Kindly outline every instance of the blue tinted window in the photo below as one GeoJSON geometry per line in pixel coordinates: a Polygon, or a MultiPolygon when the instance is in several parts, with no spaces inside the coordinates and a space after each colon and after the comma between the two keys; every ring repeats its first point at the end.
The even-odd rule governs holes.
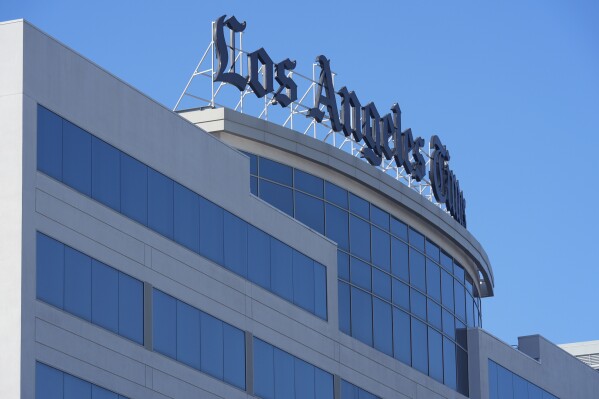
{"type": "Polygon", "coordinates": [[[411,289],[411,312],[426,321],[426,297],[418,291],[411,289]]]}
{"type": "Polygon", "coordinates": [[[224,368],[224,381],[243,389],[245,389],[245,336],[243,331],[224,323],[223,324],[224,368]]]}
{"type": "Polygon", "coordinates": [[[200,312],[191,306],[180,301],[176,301],[176,359],[196,369],[200,369],[201,365],[200,336],[200,312]]]}
{"type": "Polygon", "coordinates": [[[411,337],[410,317],[407,313],[393,307],[393,333],[394,337],[393,341],[394,347],[394,357],[399,360],[408,365],[411,365],[411,342],[410,335],[411,337]]]}
{"type": "Polygon", "coordinates": [[[390,259],[391,255],[390,246],[390,238],[389,234],[375,227],[372,227],[372,262],[377,266],[387,271],[390,271],[390,259]]]}
{"type": "Polygon", "coordinates": [[[62,150],[63,158],[63,182],[86,195],[91,196],[91,135],[70,122],[64,121],[63,128],[63,146],[62,150]]]}
{"type": "Polygon", "coordinates": [[[92,136],[92,198],[120,212],[120,155],[117,149],[92,136]]]}
{"type": "Polygon", "coordinates": [[[173,184],[173,180],[150,168],[148,170],[148,227],[169,238],[173,239],[173,228],[174,208],[173,203],[174,199],[173,184]]]}
{"type": "Polygon", "coordinates": [[[451,273],[453,273],[453,265],[452,258],[446,254],[442,251],[440,253],[440,260],[441,266],[451,273]]]}
{"type": "Polygon", "coordinates": [[[427,328],[425,324],[414,318],[411,319],[412,354],[412,366],[423,373],[428,374],[428,360],[427,337],[427,328]]]}
{"type": "Polygon", "coordinates": [[[295,374],[294,357],[287,353],[276,348],[274,348],[274,398],[294,398],[295,394],[295,374]]]}
{"type": "Polygon", "coordinates": [[[432,259],[436,262],[438,263],[439,261],[440,252],[439,247],[430,241],[426,239],[425,248],[425,252],[427,256],[428,257],[432,259]]]}
{"type": "Polygon", "coordinates": [[[118,395],[117,394],[100,387],[93,384],[92,389],[92,399],[118,399],[118,395]]]}
{"type": "Polygon", "coordinates": [[[444,336],[443,341],[443,367],[444,383],[448,386],[453,389],[457,389],[456,378],[456,352],[455,344],[444,336]]]}
{"type": "Polygon", "coordinates": [[[333,376],[327,372],[315,367],[315,399],[333,399],[333,376]]]}
{"type": "Polygon", "coordinates": [[[351,287],[351,328],[352,336],[361,341],[371,346],[372,346],[372,296],[356,288],[351,287]]]}
{"type": "Polygon", "coordinates": [[[410,291],[409,286],[396,279],[393,279],[393,303],[404,308],[404,309],[409,310],[410,308],[410,291]]]}
{"type": "Polygon", "coordinates": [[[36,363],[36,399],[63,399],[63,373],[55,369],[40,363],[36,363]]]}
{"type": "Polygon", "coordinates": [[[408,238],[407,225],[393,217],[391,217],[391,220],[390,225],[392,234],[402,239],[407,242],[408,238]]]}
{"type": "Polygon", "coordinates": [[[441,317],[441,307],[436,303],[430,299],[427,299],[427,318],[429,323],[440,330],[442,328],[441,317]]]}
{"type": "Polygon", "coordinates": [[[92,395],[92,384],[68,374],[64,374],[64,399],[91,399],[92,395]]]}
{"type": "Polygon", "coordinates": [[[176,317],[177,313],[176,300],[172,297],[157,290],[153,290],[153,345],[155,350],[172,358],[176,358],[176,340],[177,336],[176,331],[176,317]]]}
{"type": "Polygon", "coordinates": [[[294,172],[295,174],[295,179],[294,184],[296,189],[309,193],[320,198],[323,198],[324,190],[323,180],[322,179],[312,175],[296,169],[294,172]]]}
{"type": "Polygon", "coordinates": [[[201,334],[201,369],[207,373],[217,378],[222,379],[224,370],[223,367],[224,352],[223,339],[223,322],[205,313],[201,313],[201,320],[200,324],[201,334]]]}
{"type": "Polygon", "coordinates": [[[43,107],[38,105],[37,132],[37,169],[60,181],[62,180],[62,162],[63,158],[62,151],[62,118],[43,107]]]}
{"type": "Polygon", "coordinates": [[[145,225],[147,224],[147,167],[143,164],[135,159],[121,152],[121,212],[125,215],[145,225]]]}
{"type": "Polygon", "coordinates": [[[375,224],[383,229],[388,231],[389,229],[389,221],[390,217],[388,213],[373,205],[371,207],[371,221],[375,224]]]}
{"type": "Polygon", "coordinates": [[[376,298],[373,298],[373,319],[374,341],[374,348],[393,357],[392,332],[392,314],[391,305],[376,298]]]}
{"type": "Polygon", "coordinates": [[[453,312],[454,310],[454,290],[453,277],[448,273],[443,270],[441,274],[442,294],[442,304],[446,307],[453,312]]]}
{"type": "MultiPolygon", "coordinates": [[[[528,382],[519,376],[514,374],[513,385],[514,390],[514,394],[513,399],[527,399],[529,398],[528,393],[528,382]]],[[[549,399],[549,395],[546,397],[549,399]]]]}
{"type": "Polygon", "coordinates": [[[270,245],[271,239],[267,234],[256,228],[250,225],[248,227],[248,278],[253,282],[265,288],[270,289],[270,275],[271,271],[270,258],[270,245]]]}
{"type": "Polygon", "coordinates": [[[464,282],[465,278],[465,272],[463,268],[456,262],[454,262],[454,267],[453,269],[454,275],[460,282],[464,282]]]}
{"type": "Polygon", "coordinates": [[[428,345],[429,355],[428,361],[429,365],[429,375],[438,381],[443,383],[443,360],[442,335],[430,327],[428,329],[428,339],[429,347],[428,345]]]}
{"type": "Polygon", "coordinates": [[[253,195],[258,196],[258,181],[257,177],[251,176],[250,179],[250,191],[253,195]]]}
{"type": "Polygon", "coordinates": [[[92,299],[92,322],[113,332],[118,333],[119,317],[119,275],[118,271],[102,263],[92,259],[92,289],[91,293],[92,299]]]}
{"type": "Polygon", "coordinates": [[[335,204],[339,206],[344,209],[348,209],[348,192],[345,190],[325,180],[325,196],[326,200],[335,204]]]}
{"type": "Polygon", "coordinates": [[[343,279],[347,281],[349,281],[350,277],[349,266],[349,255],[344,252],[338,250],[337,254],[338,254],[337,258],[338,272],[338,277],[343,279]]]}
{"type": "Polygon", "coordinates": [[[226,211],[224,213],[224,266],[235,273],[242,276],[247,277],[247,261],[248,245],[247,232],[248,226],[246,222],[234,215],[226,211]]]}
{"type": "Polygon", "coordinates": [[[338,282],[339,320],[339,329],[346,334],[350,334],[350,289],[349,285],[342,282],[338,282]]]}
{"type": "Polygon", "coordinates": [[[371,266],[366,263],[361,261],[354,257],[350,257],[350,274],[352,283],[361,287],[368,291],[372,290],[371,289],[371,266]]]}
{"type": "Polygon", "coordinates": [[[419,233],[415,230],[411,228],[409,230],[409,243],[416,248],[424,252],[424,242],[425,240],[423,235],[419,233]]]}
{"type": "Polygon", "coordinates": [[[313,313],[315,310],[315,296],[314,269],[313,260],[296,251],[293,251],[293,295],[295,304],[313,313]]]}
{"type": "Polygon", "coordinates": [[[370,227],[369,223],[359,218],[352,215],[350,218],[350,248],[352,254],[358,256],[367,261],[370,261],[370,252],[371,246],[370,227]]]}
{"type": "Polygon", "coordinates": [[[257,175],[258,173],[258,158],[256,155],[244,152],[244,154],[248,156],[250,160],[250,173],[253,175],[257,175]]]}
{"type": "Polygon", "coordinates": [[[425,259],[423,255],[417,251],[410,248],[410,261],[410,283],[424,292],[426,289],[425,266],[425,259]]]}
{"type": "Polygon", "coordinates": [[[174,183],[174,240],[182,245],[199,254],[200,218],[200,209],[199,196],[185,187],[177,183],[174,183]]]}
{"type": "Polygon", "coordinates": [[[375,268],[372,268],[372,289],[375,294],[389,301],[391,300],[391,276],[375,268]]]}
{"type": "Polygon", "coordinates": [[[315,301],[315,314],[323,319],[327,319],[327,298],[326,275],[326,268],[322,265],[314,261],[314,279],[315,301]]]}
{"type": "Polygon", "coordinates": [[[463,286],[456,280],[454,280],[454,286],[455,314],[465,322],[465,290],[463,286]]]}
{"type": "Polygon", "coordinates": [[[455,320],[453,314],[444,309],[442,311],[442,322],[443,332],[453,339],[455,339],[455,320]]]}
{"type": "Polygon", "coordinates": [[[463,349],[457,348],[456,356],[457,372],[457,390],[465,396],[469,396],[468,373],[468,358],[467,354],[463,349]]]}
{"type": "Polygon", "coordinates": [[[224,252],[223,240],[224,238],[224,220],[223,209],[215,205],[215,204],[200,197],[200,254],[210,259],[219,264],[223,264],[224,252]]]}
{"type": "Polygon", "coordinates": [[[258,339],[254,339],[253,349],[254,357],[254,392],[256,396],[266,399],[274,399],[274,374],[273,347],[270,345],[258,339]]]}
{"type": "Polygon", "coordinates": [[[295,398],[300,399],[314,399],[315,390],[314,367],[301,359],[295,358],[294,367],[295,365],[295,398]]]}
{"type": "Polygon", "coordinates": [[[324,202],[321,200],[297,191],[295,194],[295,218],[306,225],[324,235],[324,202]]]}
{"type": "Polygon", "coordinates": [[[291,189],[285,186],[260,179],[259,182],[259,188],[260,198],[261,198],[275,207],[293,217],[293,193],[291,189]]]}
{"type": "Polygon", "coordinates": [[[36,264],[37,262],[36,272],[37,298],[62,309],[63,308],[64,276],[64,245],[38,232],[37,234],[36,264]]]}
{"type": "Polygon", "coordinates": [[[292,256],[293,252],[291,247],[273,238],[271,241],[271,290],[275,293],[290,301],[293,301],[293,260],[292,256]]]}
{"type": "Polygon", "coordinates": [[[37,362],[36,365],[35,389],[36,393],[36,399],[127,399],[123,396],[120,396],[115,393],[100,387],[44,364],[37,362]]]}
{"type": "Polygon", "coordinates": [[[143,284],[139,281],[123,273],[119,273],[119,334],[141,344],[143,343],[143,284]]]}
{"type": "Polygon", "coordinates": [[[64,303],[64,310],[73,314],[86,320],[91,321],[91,258],[65,245],[65,262],[64,303]]]}
{"type": "Polygon", "coordinates": [[[330,204],[326,204],[326,236],[337,243],[339,248],[347,250],[349,247],[349,240],[348,236],[349,231],[348,222],[348,212],[330,204]]]}
{"type": "Polygon", "coordinates": [[[440,268],[434,263],[427,259],[426,264],[426,280],[427,294],[434,299],[438,301],[441,301],[440,273],[440,268]]]}
{"type": "Polygon", "coordinates": [[[264,158],[260,157],[259,160],[260,177],[268,179],[288,186],[292,186],[292,168],[286,165],[264,158]]]}
{"type": "Polygon", "coordinates": [[[513,398],[513,374],[508,370],[502,367],[498,367],[497,373],[498,377],[498,398],[513,398]]]}
{"type": "Polygon", "coordinates": [[[393,275],[407,282],[409,281],[409,275],[408,252],[408,245],[399,240],[392,238],[391,241],[391,251],[392,255],[391,260],[391,270],[393,275]]]}
{"type": "Polygon", "coordinates": [[[349,203],[351,212],[360,216],[366,219],[370,219],[370,204],[366,201],[350,192],[349,195],[349,203]]]}

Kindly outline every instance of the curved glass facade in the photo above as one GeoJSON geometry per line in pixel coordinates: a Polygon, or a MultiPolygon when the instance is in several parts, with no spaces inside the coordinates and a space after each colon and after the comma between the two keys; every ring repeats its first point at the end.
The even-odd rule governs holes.
{"type": "Polygon", "coordinates": [[[467,348],[465,330],[467,326],[477,327],[481,324],[480,300],[470,277],[456,261],[425,236],[388,213],[347,190],[313,175],[263,157],[247,154],[251,161],[251,192],[332,240],[338,243],[339,325],[341,331],[415,368],[461,393],[468,394],[467,348]]]}

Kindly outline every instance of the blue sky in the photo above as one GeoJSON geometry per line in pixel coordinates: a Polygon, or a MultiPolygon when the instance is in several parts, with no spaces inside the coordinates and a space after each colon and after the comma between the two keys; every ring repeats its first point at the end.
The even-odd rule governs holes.
{"type": "Polygon", "coordinates": [[[538,333],[557,343],[599,339],[599,320],[594,313],[599,282],[599,214],[596,203],[599,193],[599,1],[564,1],[544,0],[487,2],[395,1],[380,2],[336,1],[269,2],[223,1],[53,1],[3,0],[0,4],[0,20],[24,18],[169,108],[173,107],[190,74],[210,40],[210,22],[225,13],[247,21],[246,48],[265,47],[274,60],[296,59],[306,73],[317,54],[326,54],[341,79],[365,99],[385,108],[398,101],[402,108],[403,124],[427,139],[437,133],[451,152],[451,163],[467,199],[468,228],[487,250],[496,276],[496,296],[483,301],[483,327],[509,344],[515,344],[517,336],[538,333]]]}

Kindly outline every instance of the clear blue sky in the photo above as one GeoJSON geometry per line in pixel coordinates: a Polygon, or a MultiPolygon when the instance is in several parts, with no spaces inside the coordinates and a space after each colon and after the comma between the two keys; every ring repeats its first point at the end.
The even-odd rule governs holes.
{"type": "Polygon", "coordinates": [[[0,20],[24,18],[171,109],[210,38],[210,21],[225,13],[247,21],[246,47],[265,47],[274,60],[297,59],[299,69],[306,68],[319,53],[331,58],[334,71],[364,99],[372,100],[381,108],[399,101],[403,112],[403,124],[427,139],[437,133],[451,151],[451,164],[467,197],[468,227],[490,255],[496,278],[496,295],[483,301],[484,328],[512,345],[517,336],[538,333],[557,343],[599,339],[599,319],[596,314],[599,279],[599,213],[596,202],[599,196],[599,8],[597,0],[477,1],[313,1],[277,2],[241,1],[51,1],[3,0],[0,4],[0,20]]]}

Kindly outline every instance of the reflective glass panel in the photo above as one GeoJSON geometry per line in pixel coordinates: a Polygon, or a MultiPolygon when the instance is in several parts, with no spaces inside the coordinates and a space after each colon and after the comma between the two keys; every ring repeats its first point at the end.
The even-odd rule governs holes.
{"type": "Polygon", "coordinates": [[[423,255],[414,249],[410,248],[410,283],[424,292],[426,291],[425,263],[425,259],[423,255]]]}
{"type": "Polygon", "coordinates": [[[393,318],[394,350],[394,357],[399,360],[408,365],[411,365],[411,342],[410,335],[411,337],[410,317],[407,313],[393,307],[393,318]]]}
{"type": "Polygon", "coordinates": [[[143,164],[135,159],[121,152],[121,212],[125,215],[145,225],[147,224],[147,167],[143,164]]]}
{"type": "Polygon", "coordinates": [[[407,225],[393,217],[391,217],[390,225],[392,234],[402,239],[407,242],[408,238],[407,225]]]}
{"type": "Polygon", "coordinates": [[[224,254],[224,212],[222,208],[207,200],[200,196],[200,254],[210,259],[219,264],[223,264],[224,254]]]}
{"type": "Polygon", "coordinates": [[[402,307],[407,310],[411,309],[410,308],[410,291],[409,286],[396,279],[393,279],[393,302],[394,304],[402,307]]]}
{"type": "Polygon", "coordinates": [[[260,177],[277,182],[288,186],[292,186],[293,182],[292,183],[293,177],[292,168],[286,165],[264,158],[260,157],[259,162],[260,177]]]}
{"type": "Polygon", "coordinates": [[[375,268],[372,268],[372,279],[373,293],[391,302],[391,276],[375,268]]]}
{"type": "Polygon", "coordinates": [[[463,286],[456,280],[454,280],[454,290],[455,312],[456,316],[465,321],[465,290],[463,286]]]}
{"type": "Polygon", "coordinates": [[[62,118],[38,104],[37,113],[37,169],[62,182],[62,163],[63,159],[62,146],[62,129],[63,123],[62,118]]]}
{"type": "Polygon", "coordinates": [[[92,259],[92,289],[91,293],[92,299],[92,322],[113,332],[118,333],[119,316],[119,272],[116,270],[102,263],[92,259]]]}
{"type": "Polygon", "coordinates": [[[346,253],[339,250],[338,250],[337,254],[338,254],[337,258],[338,272],[338,277],[348,281],[350,280],[349,261],[349,255],[346,253]]]}
{"type": "Polygon", "coordinates": [[[175,359],[177,358],[177,319],[177,307],[175,298],[154,289],[153,292],[153,345],[154,350],[175,359]]]}
{"type": "Polygon", "coordinates": [[[315,302],[315,314],[320,317],[326,320],[327,316],[327,298],[326,275],[326,268],[322,265],[317,262],[314,262],[314,280],[315,302]]]}
{"type": "Polygon", "coordinates": [[[37,298],[62,309],[64,305],[63,295],[64,289],[64,245],[61,243],[45,235],[38,232],[36,237],[36,278],[37,298]]]}
{"type": "Polygon", "coordinates": [[[393,357],[392,332],[392,314],[391,305],[376,298],[373,298],[373,312],[374,346],[376,349],[393,357]]]}
{"type": "Polygon", "coordinates": [[[62,163],[63,171],[62,175],[64,183],[72,187],[86,195],[91,196],[91,135],[68,121],[63,121],[63,145],[62,150],[63,158],[62,163]]]}
{"type": "Polygon", "coordinates": [[[150,168],[148,170],[148,227],[169,238],[173,239],[173,218],[174,214],[173,201],[174,196],[173,189],[173,180],[150,168]]]}
{"type": "Polygon", "coordinates": [[[223,333],[224,377],[224,381],[229,383],[242,389],[245,389],[245,365],[246,361],[245,352],[245,335],[243,331],[227,324],[223,322],[223,333]]]}
{"type": "Polygon", "coordinates": [[[443,270],[441,274],[442,294],[442,304],[451,311],[454,312],[454,289],[453,278],[450,274],[443,270]]]}
{"type": "Polygon", "coordinates": [[[293,251],[293,293],[294,303],[303,308],[313,313],[315,310],[315,294],[314,271],[314,264],[313,260],[302,254],[296,251],[293,251]]]}
{"type": "Polygon", "coordinates": [[[196,369],[201,369],[200,326],[200,311],[181,301],[176,301],[176,348],[177,354],[176,359],[196,369]]]}
{"type": "Polygon", "coordinates": [[[41,363],[36,363],[36,399],[63,399],[63,373],[58,370],[41,363]]]}
{"type": "Polygon", "coordinates": [[[223,363],[224,356],[223,329],[223,322],[207,314],[202,312],[200,316],[201,356],[201,370],[219,379],[223,379],[224,366],[223,363]]]}
{"type": "Polygon", "coordinates": [[[391,238],[391,251],[392,255],[391,260],[391,266],[392,274],[408,283],[409,279],[408,245],[401,241],[395,238],[391,238]]]}
{"type": "Polygon", "coordinates": [[[143,283],[123,273],[119,273],[119,334],[136,342],[142,344],[143,342],[143,283]]]}
{"type": "Polygon", "coordinates": [[[429,360],[428,358],[429,366],[429,375],[433,378],[442,383],[443,383],[443,358],[442,339],[442,335],[432,328],[428,326],[428,340],[429,360]]]}
{"type": "Polygon", "coordinates": [[[356,285],[361,287],[368,291],[372,290],[371,289],[371,266],[364,262],[354,257],[350,257],[350,270],[351,282],[356,285]]]}
{"type": "Polygon", "coordinates": [[[427,239],[425,245],[425,250],[426,256],[432,259],[436,262],[438,263],[440,261],[439,256],[440,256],[440,252],[439,247],[427,239]]]}
{"type": "Polygon", "coordinates": [[[440,273],[440,267],[434,263],[427,259],[426,264],[426,277],[427,285],[426,283],[427,290],[427,294],[431,297],[439,302],[441,301],[440,273]]]}
{"type": "Polygon", "coordinates": [[[294,398],[295,394],[295,376],[294,357],[287,353],[277,348],[274,348],[274,398],[294,398]]]}
{"type": "Polygon", "coordinates": [[[314,367],[308,363],[300,359],[295,358],[294,366],[295,376],[295,399],[314,399],[315,391],[315,382],[314,367]]]}
{"type": "Polygon", "coordinates": [[[88,321],[91,321],[91,258],[65,245],[65,266],[64,271],[65,275],[64,288],[64,310],[88,321]]]}
{"type": "Polygon", "coordinates": [[[294,182],[295,188],[302,191],[313,195],[319,198],[324,198],[324,186],[323,179],[319,178],[315,176],[299,170],[295,169],[294,172],[294,182]]]}
{"type": "Polygon", "coordinates": [[[324,204],[323,200],[299,192],[295,192],[295,218],[309,227],[324,235],[324,226],[325,222],[324,217],[324,204]]]}
{"type": "Polygon", "coordinates": [[[372,296],[358,289],[351,287],[351,328],[352,336],[365,343],[372,346],[372,296]]]}
{"type": "Polygon", "coordinates": [[[348,284],[339,281],[338,284],[339,310],[339,329],[346,334],[350,334],[350,288],[348,284]]]}
{"type": "Polygon", "coordinates": [[[273,291],[284,298],[290,301],[293,301],[293,253],[292,248],[278,240],[274,239],[271,239],[271,287],[273,291]]]}
{"type": "Polygon", "coordinates": [[[371,221],[378,226],[384,230],[388,231],[390,222],[389,223],[390,218],[389,214],[376,206],[372,205],[371,208],[371,221]]]}
{"type": "Polygon", "coordinates": [[[253,344],[254,362],[254,392],[258,397],[266,399],[275,399],[274,380],[274,371],[273,348],[272,346],[258,339],[254,338],[253,344]]]}
{"type": "Polygon", "coordinates": [[[224,266],[228,269],[241,276],[247,277],[247,269],[248,261],[247,257],[248,251],[248,225],[245,221],[230,213],[224,210],[224,266]]]}
{"type": "Polygon", "coordinates": [[[71,375],[64,373],[64,399],[91,399],[92,395],[92,384],[86,381],[80,379],[71,375]]]}
{"type": "Polygon", "coordinates": [[[368,220],[370,219],[370,204],[366,201],[350,192],[349,195],[349,199],[350,211],[355,214],[360,216],[368,220]]]}
{"type": "Polygon", "coordinates": [[[387,233],[375,227],[372,227],[372,262],[377,266],[383,269],[383,270],[390,271],[390,235],[387,233]]]}
{"type": "Polygon", "coordinates": [[[425,248],[424,241],[425,241],[424,236],[415,230],[411,228],[409,230],[409,241],[410,245],[411,245],[423,252],[424,252],[425,248]]]}
{"type": "Polygon", "coordinates": [[[262,231],[248,224],[248,278],[253,282],[265,288],[270,289],[270,276],[271,270],[270,259],[270,237],[262,231]]]}
{"type": "Polygon", "coordinates": [[[371,238],[370,229],[370,224],[362,219],[352,215],[350,218],[350,248],[352,254],[358,256],[367,261],[370,261],[371,238]]]}
{"type": "Polygon", "coordinates": [[[92,136],[92,198],[120,212],[120,155],[118,150],[103,141],[92,136]]]}
{"type": "Polygon", "coordinates": [[[293,193],[291,188],[274,183],[261,179],[259,181],[259,188],[260,198],[271,204],[275,207],[293,217],[293,193]]]}
{"type": "Polygon", "coordinates": [[[325,184],[325,196],[326,200],[335,204],[339,206],[344,209],[348,209],[348,192],[336,185],[326,181],[325,184]]]}
{"type": "Polygon", "coordinates": [[[450,340],[444,337],[443,340],[443,367],[444,383],[452,389],[456,389],[456,348],[454,343],[450,340]]]}
{"type": "Polygon", "coordinates": [[[416,315],[426,321],[426,297],[422,294],[416,290],[410,288],[411,294],[411,309],[413,314],[416,315]]]}
{"type": "Polygon", "coordinates": [[[441,330],[442,326],[441,319],[441,307],[436,303],[430,299],[427,299],[427,319],[430,324],[440,330],[441,330]]]}
{"type": "Polygon", "coordinates": [[[425,374],[428,374],[428,359],[427,336],[427,326],[416,318],[411,318],[412,356],[412,366],[425,374]]]}
{"type": "Polygon", "coordinates": [[[349,249],[349,241],[348,212],[339,208],[338,207],[327,203],[326,206],[326,236],[337,243],[339,248],[347,250],[349,249]]]}
{"type": "Polygon", "coordinates": [[[199,196],[187,188],[177,183],[174,183],[174,240],[182,245],[199,254],[200,234],[200,207],[199,196]]]}

